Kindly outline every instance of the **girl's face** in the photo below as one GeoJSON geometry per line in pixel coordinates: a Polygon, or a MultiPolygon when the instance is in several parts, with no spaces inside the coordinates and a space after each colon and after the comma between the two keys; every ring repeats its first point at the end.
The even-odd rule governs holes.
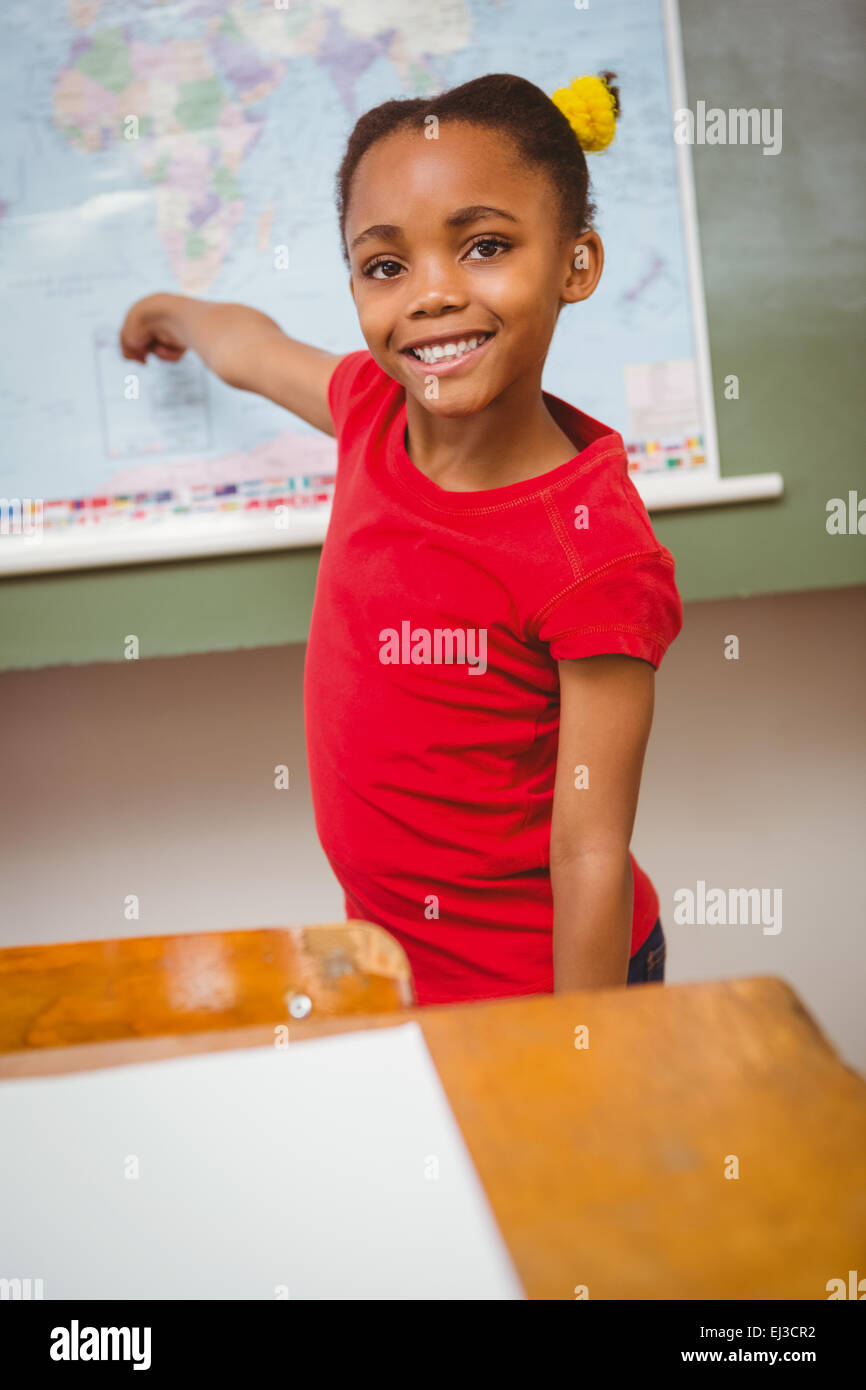
{"type": "Polygon", "coordinates": [[[561,305],[589,297],[600,279],[604,253],[596,232],[561,238],[557,198],[548,176],[521,163],[511,141],[494,130],[452,120],[440,122],[438,139],[426,139],[424,132],[400,130],[376,142],[361,159],[353,180],[345,230],[351,265],[351,288],[366,345],[381,368],[432,413],[455,418],[479,412],[522,375],[540,375],[561,305]],[[586,267],[573,268],[576,246],[586,246],[586,267]],[[421,360],[408,349],[428,347],[421,360]]]}

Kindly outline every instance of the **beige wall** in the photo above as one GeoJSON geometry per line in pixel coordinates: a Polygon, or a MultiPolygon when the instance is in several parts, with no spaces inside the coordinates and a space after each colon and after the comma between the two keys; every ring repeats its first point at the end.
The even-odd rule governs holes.
{"type": "MultiPolygon", "coordinates": [[[[3,795],[1,945],[342,919],[342,896],[316,841],[306,775],[301,699],[304,647],[293,647],[16,673],[0,676],[3,795]],[[273,767],[281,762],[290,768],[290,791],[273,790],[273,767]],[[126,922],[122,904],[129,893],[141,898],[140,921],[126,922]]],[[[684,629],[658,673],[655,724],[647,757],[633,850],[657,885],[667,937],[669,982],[766,974],[788,979],[848,1062],[866,1072],[864,757],[864,589],[687,605],[684,629]],[[782,889],[782,930],[769,936],[759,926],[675,926],[672,894],[703,879],[708,887],[782,889]],[[727,635],[740,637],[739,661],[722,659],[727,635]]]]}

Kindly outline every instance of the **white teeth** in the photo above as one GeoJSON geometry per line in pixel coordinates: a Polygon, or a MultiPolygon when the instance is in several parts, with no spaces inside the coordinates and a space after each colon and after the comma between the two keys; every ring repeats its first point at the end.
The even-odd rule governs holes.
{"type": "Polygon", "coordinates": [[[449,343],[410,349],[411,353],[418,359],[427,364],[432,364],[444,358],[450,358],[463,355],[465,352],[473,350],[492,335],[485,334],[478,337],[473,337],[468,340],[461,340],[449,343]]]}

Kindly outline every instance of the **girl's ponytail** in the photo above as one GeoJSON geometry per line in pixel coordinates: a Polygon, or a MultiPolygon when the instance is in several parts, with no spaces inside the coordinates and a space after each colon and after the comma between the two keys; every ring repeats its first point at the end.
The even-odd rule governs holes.
{"type": "Polygon", "coordinates": [[[619,89],[613,84],[617,74],[606,71],[599,75],[584,75],[573,79],[567,87],[557,89],[550,98],[567,119],[585,153],[599,153],[604,151],[614,138],[617,118],[620,113],[619,89]]]}

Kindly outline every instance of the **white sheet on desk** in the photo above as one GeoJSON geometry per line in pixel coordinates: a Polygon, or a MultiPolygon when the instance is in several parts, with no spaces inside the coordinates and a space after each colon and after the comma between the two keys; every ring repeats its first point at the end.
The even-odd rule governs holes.
{"type": "Polygon", "coordinates": [[[289,1298],[498,1299],[524,1295],[421,1033],[414,1023],[290,1044],[285,1050],[255,1048],[49,1078],[4,1080],[0,1091],[0,1278],[43,1278],[45,1298],[273,1299],[278,1286],[287,1286],[289,1298]],[[129,1155],[141,1166],[137,1180],[123,1176],[129,1155]]]}

